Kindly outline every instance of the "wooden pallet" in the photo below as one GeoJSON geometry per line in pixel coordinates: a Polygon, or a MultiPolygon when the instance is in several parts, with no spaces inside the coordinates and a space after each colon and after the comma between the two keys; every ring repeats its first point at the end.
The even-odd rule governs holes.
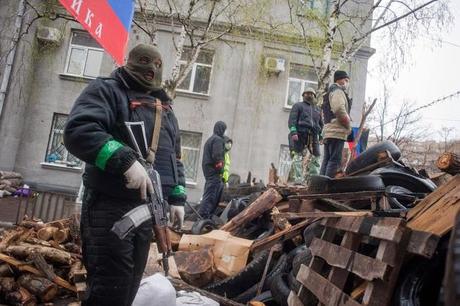
{"type": "Polygon", "coordinates": [[[351,306],[368,305],[384,306],[390,304],[392,294],[406,250],[410,236],[410,232],[403,219],[397,218],[365,217],[326,218],[320,221],[324,229],[320,238],[314,238],[310,246],[313,257],[309,266],[302,265],[297,275],[297,280],[303,285],[298,292],[290,293],[289,306],[301,305],[301,301],[309,301],[308,305],[317,298],[319,305],[347,305],[351,306]]]}

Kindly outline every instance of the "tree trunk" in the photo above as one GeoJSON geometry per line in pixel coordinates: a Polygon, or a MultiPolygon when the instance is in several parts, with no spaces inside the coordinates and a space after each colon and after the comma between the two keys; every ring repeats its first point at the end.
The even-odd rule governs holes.
{"type": "Polygon", "coordinates": [[[213,256],[212,252],[210,248],[205,248],[200,250],[194,251],[181,251],[175,252],[174,256],[177,266],[180,275],[183,280],[190,284],[198,287],[202,287],[206,285],[212,281],[213,275],[213,256]]]}
{"type": "Polygon", "coordinates": [[[24,274],[19,277],[18,282],[19,285],[25,288],[33,294],[37,296],[42,302],[48,302],[53,300],[56,296],[58,292],[58,287],[52,282],[45,278],[37,276],[30,274],[24,274]]]}
{"type": "Polygon", "coordinates": [[[452,175],[459,174],[460,172],[460,156],[454,153],[450,152],[446,152],[439,156],[439,157],[436,163],[437,166],[440,170],[452,175]]]}
{"type": "Polygon", "coordinates": [[[282,200],[282,197],[275,189],[271,188],[265,192],[244,210],[220,228],[220,229],[225,231],[232,232],[239,228],[240,228],[252,220],[258,217],[266,211],[272,209],[276,204],[282,200]]]}
{"type": "Polygon", "coordinates": [[[47,241],[53,238],[54,233],[59,230],[57,227],[51,226],[46,226],[38,231],[37,234],[38,238],[42,240],[47,241]]]}
{"type": "Polygon", "coordinates": [[[66,264],[70,264],[71,258],[70,253],[52,248],[50,247],[40,246],[24,243],[22,243],[16,246],[10,246],[5,250],[9,253],[13,255],[21,258],[25,258],[34,252],[36,252],[43,256],[46,260],[58,263],[66,264]]]}

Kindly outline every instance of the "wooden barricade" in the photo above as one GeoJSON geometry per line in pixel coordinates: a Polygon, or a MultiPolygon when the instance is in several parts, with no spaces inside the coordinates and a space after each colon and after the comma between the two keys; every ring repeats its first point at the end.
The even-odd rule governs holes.
{"type": "Polygon", "coordinates": [[[308,266],[302,265],[297,275],[297,279],[302,285],[298,292],[292,292],[288,301],[290,306],[303,304],[308,305],[346,305],[350,306],[369,305],[383,306],[390,305],[391,298],[409,241],[411,233],[403,219],[398,218],[364,217],[326,218],[320,221],[323,227],[321,238],[314,238],[310,246],[313,257],[308,266]]]}

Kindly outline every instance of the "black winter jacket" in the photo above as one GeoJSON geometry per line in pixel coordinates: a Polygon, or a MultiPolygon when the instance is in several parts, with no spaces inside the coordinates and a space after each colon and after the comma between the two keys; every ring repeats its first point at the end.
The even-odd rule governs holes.
{"type": "Polygon", "coordinates": [[[312,132],[313,134],[320,135],[323,127],[323,122],[321,116],[321,111],[318,106],[311,105],[307,102],[298,102],[293,105],[290,113],[288,122],[288,126],[291,131],[293,131],[291,127],[295,127],[296,131],[300,133],[312,132]]]}
{"type": "Polygon", "coordinates": [[[212,136],[207,140],[204,147],[202,166],[203,173],[206,179],[213,178],[219,178],[223,171],[223,167],[220,169],[216,169],[216,165],[221,161],[223,166],[225,149],[224,144],[224,135],[226,128],[226,124],[221,121],[217,121],[214,127],[214,132],[212,136]]]}
{"type": "MultiPolygon", "coordinates": [[[[149,94],[136,90],[135,82],[124,72],[123,68],[119,68],[112,73],[111,78],[97,78],[88,85],[77,99],[69,116],[64,133],[64,142],[68,151],[86,163],[83,181],[85,186],[111,196],[122,198],[140,200],[139,190],[127,189],[125,183],[124,172],[134,163],[138,156],[134,146],[129,137],[125,122],[144,122],[147,146],[151,145],[155,116],[155,109],[152,105],[157,97],[162,101],[163,106],[161,130],[154,168],[159,172],[163,185],[170,186],[181,185],[185,186],[184,167],[180,160],[181,153],[179,127],[175,115],[170,106],[169,99],[164,91],[153,92],[149,94]],[[133,101],[141,102],[140,106],[134,107],[133,101]]],[[[145,145],[141,144],[143,157],[146,157],[145,145]]],[[[142,133],[136,133],[136,139],[143,139],[142,133]]]]}

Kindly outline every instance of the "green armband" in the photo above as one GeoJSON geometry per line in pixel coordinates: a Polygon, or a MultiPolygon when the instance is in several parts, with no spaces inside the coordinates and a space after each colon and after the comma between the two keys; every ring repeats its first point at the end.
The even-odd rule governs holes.
{"type": "Polygon", "coordinates": [[[297,132],[297,130],[295,126],[291,126],[290,128],[290,132],[295,132],[293,133],[297,132]]]}
{"type": "Polygon", "coordinates": [[[125,146],[119,142],[114,140],[110,140],[103,145],[98,154],[96,158],[95,165],[102,170],[105,170],[108,160],[112,157],[114,153],[123,147],[125,146]]]}

